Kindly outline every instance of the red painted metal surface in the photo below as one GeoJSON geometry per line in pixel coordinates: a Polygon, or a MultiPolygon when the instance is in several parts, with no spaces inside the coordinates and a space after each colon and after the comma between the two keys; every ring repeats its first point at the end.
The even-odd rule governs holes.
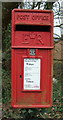
{"type": "Polygon", "coordinates": [[[52,71],[53,61],[52,63],[53,55],[53,50],[52,52],[53,46],[53,12],[48,10],[30,10],[14,9],[12,12],[12,67],[11,65],[12,71],[12,107],[17,108],[40,108],[51,107],[52,105],[52,71]],[[25,74],[24,70],[25,62],[24,64],[24,59],[27,59],[25,58],[36,60],[40,59],[40,89],[32,90],[34,89],[28,90],[30,89],[24,89],[24,74],[25,74]],[[35,49],[36,52],[35,55],[30,55],[30,49],[35,49]]]}

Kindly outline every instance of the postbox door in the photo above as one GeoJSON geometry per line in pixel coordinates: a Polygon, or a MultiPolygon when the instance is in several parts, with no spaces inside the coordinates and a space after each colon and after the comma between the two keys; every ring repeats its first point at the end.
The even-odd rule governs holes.
{"type": "MultiPolygon", "coordinates": [[[[37,49],[37,55],[36,56],[31,56],[27,53],[31,51],[27,49],[17,49],[17,50],[15,49],[15,50],[13,50],[14,54],[13,54],[14,60],[15,62],[13,63],[13,73],[12,74],[13,74],[14,78],[12,82],[13,90],[15,90],[15,91],[13,91],[13,103],[18,106],[17,107],[31,107],[32,108],[32,107],[46,107],[46,106],[50,106],[51,104],[53,102],[51,101],[51,96],[53,95],[51,94],[51,89],[52,89],[51,83],[52,81],[51,81],[52,73],[51,72],[52,61],[51,61],[53,59],[51,58],[52,52],[48,50],[37,49]],[[39,70],[38,72],[40,73],[37,73],[38,74],[36,78],[36,81],[35,78],[31,77],[30,75],[27,75],[27,77],[29,77],[30,79],[29,81],[27,81],[28,83],[26,83],[26,79],[25,78],[26,76],[25,74],[27,74],[27,72],[25,71],[26,69],[30,69],[31,67],[30,66],[26,66],[25,64],[28,64],[28,63],[30,64],[31,63],[30,60],[32,60],[33,59],[33,61],[37,61],[37,64],[38,64],[36,67],[33,65],[33,67],[35,67],[35,69],[38,69],[36,71],[39,70]],[[33,87],[33,85],[35,85],[35,83],[33,84],[32,82],[34,82],[35,81],[36,82],[36,86],[35,86],[36,88],[31,88],[31,85],[33,87]],[[28,85],[27,88],[25,86],[28,85]],[[37,79],[37,77],[39,78],[37,79]],[[27,61],[27,62],[24,61],[27,61]],[[24,65],[25,65],[25,68],[24,65]],[[25,85],[24,82],[25,82],[25,85]],[[38,88],[37,88],[38,85],[38,88]],[[27,63],[27,62],[29,62],[27,63]],[[38,66],[38,65],[40,65],[38,66]],[[39,74],[41,74],[39,75],[39,74]],[[25,77],[24,76],[25,75],[25,77]],[[38,57],[37,57],[38,56],[38,57]],[[29,61],[28,60],[29,60],[29,61]],[[28,68],[27,68],[28,67],[28,68]],[[37,67],[37,68],[36,67],[37,67]],[[25,70],[24,70],[25,69],[25,70]],[[40,70],[39,70],[40,69],[40,70]]],[[[32,73],[29,72],[29,74],[32,74],[33,75],[32,73]]],[[[32,71],[35,70],[32,68],[32,71]]],[[[36,72],[34,71],[34,75],[36,72]]],[[[34,62],[32,64],[34,64],[34,62]]],[[[30,71],[30,70],[27,70],[30,71]]],[[[35,64],[36,65],[36,63],[35,64]]],[[[28,78],[27,79],[28,80],[28,78]]]]}

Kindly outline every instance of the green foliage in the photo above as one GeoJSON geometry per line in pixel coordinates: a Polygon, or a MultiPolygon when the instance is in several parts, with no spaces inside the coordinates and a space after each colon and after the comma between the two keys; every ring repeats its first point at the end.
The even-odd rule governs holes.
{"type": "Polygon", "coordinates": [[[10,73],[10,72],[3,69],[2,72],[2,81],[3,79],[2,85],[2,89],[3,87],[2,92],[2,102],[6,104],[8,104],[6,103],[10,101],[10,96],[11,90],[10,92],[11,86],[10,73]]]}
{"type": "Polygon", "coordinates": [[[63,62],[61,61],[55,61],[54,64],[54,72],[53,70],[54,74],[53,72],[55,78],[61,81],[63,75],[62,72],[63,66],[63,62]]]}
{"type": "Polygon", "coordinates": [[[3,62],[3,68],[7,70],[10,70],[10,66],[11,58],[11,24],[8,24],[8,25],[7,29],[3,31],[3,36],[4,34],[3,41],[3,58],[2,56],[3,62]]]}
{"type": "Polygon", "coordinates": [[[46,2],[46,5],[45,3],[44,9],[48,10],[52,10],[53,7],[53,3],[55,2],[46,2]]]}
{"type": "Polygon", "coordinates": [[[3,36],[4,34],[3,39],[3,52],[7,52],[11,45],[11,24],[8,24],[7,29],[5,30],[3,30],[3,36]]]}

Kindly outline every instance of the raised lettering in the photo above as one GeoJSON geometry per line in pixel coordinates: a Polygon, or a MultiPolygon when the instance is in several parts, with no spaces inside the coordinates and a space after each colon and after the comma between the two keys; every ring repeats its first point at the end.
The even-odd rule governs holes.
{"type": "Polygon", "coordinates": [[[48,20],[48,16],[43,16],[33,15],[32,18],[32,20],[48,20]]]}
{"type": "Polygon", "coordinates": [[[29,15],[17,15],[17,20],[29,20],[29,15]]]}

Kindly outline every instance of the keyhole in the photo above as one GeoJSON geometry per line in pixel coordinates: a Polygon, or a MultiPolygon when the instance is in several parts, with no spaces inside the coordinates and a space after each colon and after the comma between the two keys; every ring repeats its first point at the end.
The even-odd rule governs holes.
{"type": "Polygon", "coordinates": [[[22,75],[20,75],[20,78],[22,78],[22,75]]]}

